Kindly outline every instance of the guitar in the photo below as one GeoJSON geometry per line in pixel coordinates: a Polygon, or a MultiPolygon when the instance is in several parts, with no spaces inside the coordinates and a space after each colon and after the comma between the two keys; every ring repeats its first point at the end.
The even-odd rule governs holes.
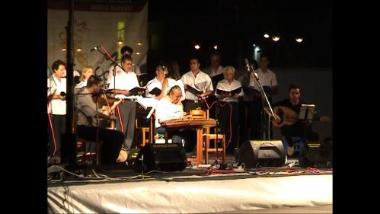
{"type": "MultiPolygon", "coordinates": [[[[298,114],[293,110],[288,107],[282,106],[277,106],[273,108],[273,113],[276,115],[273,115],[272,125],[275,127],[280,128],[284,126],[285,125],[289,126],[294,124],[299,121],[298,116],[298,114]]],[[[323,122],[329,122],[330,120],[330,118],[326,116],[322,116],[318,121],[323,122]]],[[[264,108],[265,112],[270,115],[272,115],[271,114],[268,108],[264,108]]]]}

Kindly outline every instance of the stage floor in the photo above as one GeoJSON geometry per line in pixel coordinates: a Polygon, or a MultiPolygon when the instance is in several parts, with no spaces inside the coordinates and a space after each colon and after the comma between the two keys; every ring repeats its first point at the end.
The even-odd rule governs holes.
{"type": "Polygon", "coordinates": [[[332,213],[332,170],[303,169],[282,167],[284,168],[262,168],[247,172],[239,172],[228,170],[205,169],[199,168],[193,169],[189,168],[181,172],[175,172],[167,173],[154,171],[144,175],[139,174],[126,170],[116,170],[101,174],[97,173],[93,180],[72,180],[49,182],[48,193],[48,203],[49,211],[55,213],[65,213],[69,212],[78,213],[312,213],[332,213]]]}

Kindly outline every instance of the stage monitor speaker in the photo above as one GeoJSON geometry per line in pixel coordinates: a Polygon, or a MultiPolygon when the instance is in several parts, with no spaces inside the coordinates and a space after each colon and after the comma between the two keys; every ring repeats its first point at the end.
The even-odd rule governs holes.
{"type": "Polygon", "coordinates": [[[141,149],[134,162],[132,166],[136,172],[156,170],[165,171],[180,171],[184,170],[187,164],[186,159],[185,151],[181,144],[173,143],[168,144],[147,144],[141,149]]]}
{"type": "Polygon", "coordinates": [[[266,167],[279,167],[284,165],[286,160],[286,156],[282,142],[282,141],[278,140],[274,141],[273,139],[268,141],[248,141],[242,144],[240,148],[239,155],[239,162],[244,164],[246,168],[253,168],[261,166],[266,167]]]}

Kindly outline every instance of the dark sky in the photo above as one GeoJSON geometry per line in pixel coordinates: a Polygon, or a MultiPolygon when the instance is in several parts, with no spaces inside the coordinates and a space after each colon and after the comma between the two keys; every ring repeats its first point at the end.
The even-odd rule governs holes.
{"type": "Polygon", "coordinates": [[[201,57],[203,64],[208,64],[207,57],[213,45],[217,44],[223,56],[223,63],[237,65],[243,58],[252,56],[253,42],[262,48],[262,52],[270,56],[273,66],[292,67],[306,66],[311,67],[331,67],[332,5],[331,1],[313,0],[304,1],[300,0],[279,1],[271,0],[209,0],[205,1],[193,0],[177,1],[159,0],[150,0],[149,5],[149,18],[150,24],[149,33],[151,41],[151,60],[155,61],[170,58],[178,60],[183,64],[187,64],[188,57],[194,52],[193,45],[198,42],[202,48],[197,52],[201,57]],[[275,43],[270,40],[264,39],[263,34],[267,32],[271,35],[277,34],[281,37],[279,42],[275,43]],[[295,42],[295,36],[302,36],[305,42],[301,45],[295,42]]]}

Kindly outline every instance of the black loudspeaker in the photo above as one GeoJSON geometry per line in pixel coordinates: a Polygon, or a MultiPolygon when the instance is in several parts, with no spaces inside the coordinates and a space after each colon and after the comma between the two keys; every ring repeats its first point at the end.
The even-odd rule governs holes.
{"type": "Polygon", "coordinates": [[[181,144],[172,143],[170,144],[147,144],[141,149],[134,162],[132,167],[136,172],[156,170],[165,171],[180,171],[184,170],[187,164],[186,161],[186,156],[185,151],[181,144]]]}
{"type": "Polygon", "coordinates": [[[240,148],[239,155],[239,162],[244,164],[246,168],[254,168],[259,166],[268,167],[279,167],[284,165],[286,160],[286,156],[282,142],[279,140],[275,141],[248,141],[242,144],[240,148]]]}
{"type": "Polygon", "coordinates": [[[321,143],[317,142],[307,143],[304,148],[300,155],[299,159],[299,163],[301,167],[318,167],[322,168],[325,167],[330,167],[332,160],[332,152],[331,154],[332,146],[332,142],[328,141],[325,140],[325,141],[321,143]]]}

